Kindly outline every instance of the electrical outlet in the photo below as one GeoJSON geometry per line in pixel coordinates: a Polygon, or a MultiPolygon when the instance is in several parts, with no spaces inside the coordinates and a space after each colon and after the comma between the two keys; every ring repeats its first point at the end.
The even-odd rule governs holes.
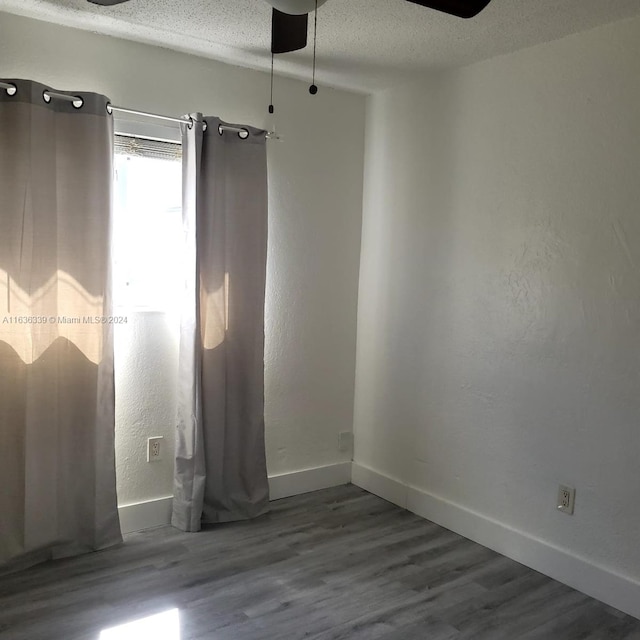
{"type": "Polygon", "coordinates": [[[557,510],[571,515],[574,513],[575,493],[575,489],[571,487],[560,485],[558,490],[557,503],[557,510]]]}
{"type": "Polygon", "coordinates": [[[339,451],[351,451],[353,446],[353,435],[350,431],[339,432],[339,451]]]}
{"type": "Polygon", "coordinates": [[[147,457],[147,462],[156,462],[162,460],[162,445],[163,437],[154,437],[148,438],[147,457]]]}

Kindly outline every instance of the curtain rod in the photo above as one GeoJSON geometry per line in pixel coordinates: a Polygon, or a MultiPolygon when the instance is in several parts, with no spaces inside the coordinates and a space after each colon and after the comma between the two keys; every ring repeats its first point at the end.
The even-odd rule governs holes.
{"type": "MultiPolygon", "coordinates": [[[[187,123],[192,126],[194,121],[192,117],[175,117],[160,115],[152,113],[120,107],[114,106],[107,104],[107,110],[109,114],[115,112],[141,116],[180,124],[187,123]]],[[[50,102],[52,98],[64,100],[72,103],[74,107],[78,109],[83,106],[84,100],[79,96],[75,96],[56,92],[46,89],[43,93],[43,98],[46,103],[50,102]]],[[[249,132],[247,128],[220,124],[218,127],[220,134],[224,131],[233,131],[237,132],[240,138],[245,139],[249,136],[249,132]]],[[[10,83],[0,82],[0,88],[4,88],[9,95],[16,95],[17,87],[10,83]]],[[[280,139],[273,131],[267,131],[265,135],[266,139],[280,139]]],[[[204,122],[203,130],[206,130],[207,126],[204,122]]]]}

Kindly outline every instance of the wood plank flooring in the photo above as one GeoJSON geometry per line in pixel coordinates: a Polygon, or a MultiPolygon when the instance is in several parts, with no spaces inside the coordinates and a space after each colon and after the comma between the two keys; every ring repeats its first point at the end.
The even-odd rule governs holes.
{"type": "Polygon", "coordinates": [[[0,638],[12,640],[97,640],[102,629],[174,608],[180,608],[181,640],[342,640],[640,640],[640,622],[521,565],[350,485],[272,502],[272,512],[256,521],[219,525],[197,534],[185,534],[168,527],[130,535],[121,547],[68,560],[54,562],[0,579],[0,638]]]}

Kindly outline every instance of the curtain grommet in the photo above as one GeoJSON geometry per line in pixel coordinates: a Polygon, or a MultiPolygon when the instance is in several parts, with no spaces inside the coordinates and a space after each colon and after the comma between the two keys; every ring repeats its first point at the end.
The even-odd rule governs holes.
{"type": "Polygon", "coordinates": [[[8,96],[13,96],[17,94],[17,86],[11,83],[8,83],[8,86],[5,87],[5,90],[8,96]]]}
{"type": "Polygon", "coordinates": [[[76,99],[71,102],[72,106],[76,109],[80,109],[82,108],[84,104],[84,100],[80,97],[76,97],[76,99]]]}
{"type": "Polygon", "coordinates": [[[106,112],[110,115],[114,114],[113,113],[112,105],[109,101],[106,105],[106,112]]]}
{"type": "Polygon", "coordinates": [[[226,126],[222,124],[218,124],[218,132],[221,137],[223,135],[226,128],[230,128],[231,130],[236,131],[239,138],[245,141],[250,135],[249,130],[243,127],[239,129],[230,125],[226,126]]]}
{"type": "Polygon", "coordinates": [[[188,129],[193,129],[195,122],[193,118],[189,116],[189,120],[187,124],[188,129]]]}
{"type": "Polygon", "coordinates": [[[42,94],[43,99],[46,104],[48,104],[50,103],[52,99],[50,95],[48,94],[47,90],[44,90],[42,94]]]}

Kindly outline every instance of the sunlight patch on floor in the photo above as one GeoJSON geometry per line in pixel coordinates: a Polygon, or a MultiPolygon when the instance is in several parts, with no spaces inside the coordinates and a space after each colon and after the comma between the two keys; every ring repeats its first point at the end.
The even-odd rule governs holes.
{"type": "Polygon", "coordinates": [[[181,636],[180,631],[179,609],[172,609],[165,612],[147,617],[125,624],[102,630],[98,640],[180,640],[181,636]]]}

